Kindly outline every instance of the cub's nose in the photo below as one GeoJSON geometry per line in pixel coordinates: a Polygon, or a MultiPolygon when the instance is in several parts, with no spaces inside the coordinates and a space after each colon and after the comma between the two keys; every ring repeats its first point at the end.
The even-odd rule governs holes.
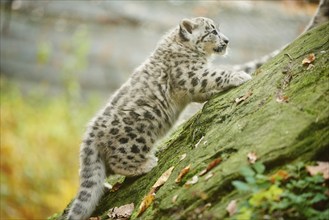
{"type": "Polygon", "coordinates": [[[229,42],[229,40],[225,35],[221,34],[219,36],[221,40],[221,42],[223,42],[227,45],[229,42]]]}

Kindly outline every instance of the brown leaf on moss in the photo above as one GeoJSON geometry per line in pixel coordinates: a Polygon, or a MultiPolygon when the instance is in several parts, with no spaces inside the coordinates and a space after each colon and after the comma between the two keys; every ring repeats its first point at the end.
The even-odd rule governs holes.
{"type": "Polygon", "coordinates": [[[319,165],[315,166],[306,166],[306,169],[310,174],[312,176],[319,174],[323,174],[321,175],[325,178],[323,179],[329,179],[329,162],[320,162],[320,161],[316,163],[319,165]]]}
{"type": "Polygon", "coordinates": [[[129,219],[134,209],[134,203],[130,203],[132,204],[127,204],[122,206],[113,208],[109,210],[107,216],[111,219],[115,220],[119,220],[129,219]]]}
{"type": "Polygon", "coordinates": [[[283,90],[278,90],[280,91],[277,91],[276,97],[276,101],[279,103],[288,103],[289,101],[289,100],[288,96],[285,96],[282,91],[283,90]]]}
{"type": "Polygon", "coordinates": [[[118,182],[116,182],[112,187],[110,191],[113,192],[114,192],[120,189],[122,185],[122,183],[118,182]]]}
{"type": "Polygon", "coordinates": [[[188,166],[182,169],[179,174],[175,181],[176,183],[180,183],[182,179],[190,170],[191,165],[188,165],[188,166]]]}
{"type": "Polygon", "coordinates": [[[313,64],[309,64],[307,68],[307,70],[309,70],[313,68],[315,66],[313,64]]]}
{"type": "Polygon", "coordinates": [[[199,141],[195,144],[195,147],[196,149],[204,138],[204,136],[202,136],[199,141]]]}
{"type": "Polygon", "coordinates": [[[305,65],[311,64],[315,59],[315,55],[316,54],[312,53],[310,54],[305,58],[303,59],[302,64],[305,65]]]}
{"type": "Polygon", "coordinates": [[[174,168],[174,166],[171,167],[160,176],[156,182],[152,187],[151,192],[150,190],[149,194],[157,192],[161,186],[163,186],[166,181],[167,181],[171,174],[174,168]]]}
{"type": "Polygon", "coordinates": [[[209,171],[219,164],[222,160],[221,158],[218,158],[209,163],[206,169],[202,170],[199,174],[199,176],[202,176],[209,172],[209,171]]]}
{"type": "Polygon", "coordinates": [[[185,183],[185,187],[187,187],[187,188],[191,186],[192,185],[196,184],[198,181],[198,176],[196,175],[194,176],[193,176],[191,180],[189,180],[185,183]]]}
{"type": "Polygon", "coordinates": [[[154,201],[156,193],[164,184],[167,181],[171,174],[174,168],[174,166],[172,166],[161,175],[156,182],[151,188],[151,189],[148,194],[144,197],[139,207],[139,210],[137,216],[140,216],[151,204],[154,201]]]}
{"type": "Polygon", "coordinates": [[[213,177],[214,175],[214,173],[213,172],[209,172],[205,177],[205,179],[206,181],[213,177]]]}
{"type": "Polygon", "coordinates": [[[186,158],[187,154],[185,153],[180,156],[180,161],[184,160],[186,158]]]}
{"type": "Polygon", "coordinates": [[[278,103],[288,103],[289,101],[289,100],[288,96],[278,96],[276,100],[278,103]]]}
{"type": "Polygon", "coordinates": [[[153,202],[155,198],[155,193],[150,193],[144,197],[142,202],[141,203],[139,207],[139,210],[137,215],[138,217],[145,212],[145,211],[151,204],[153,202]]]}
{"type": "Polygon", "coordinates": [[[178,196],[179,195],[174,195],[172,198],[172,203],[176,204],[178,196]]]}
{"type": "Polygon", "coordinates": [[[238,105],[244,101],[248,98],[253,94],[251,91],[249,91],[244,95],[235,99],[235,103],[238,105]]]}

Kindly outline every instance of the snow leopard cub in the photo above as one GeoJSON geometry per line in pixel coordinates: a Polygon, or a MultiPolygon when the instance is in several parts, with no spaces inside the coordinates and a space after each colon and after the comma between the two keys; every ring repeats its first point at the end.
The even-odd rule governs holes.
{"type": "Polygon", "coordinates": [[[229,41],[219,30],[211,19],[199,17],[191,19],[183,19],[180,24],[161,39],[155,50],[145,62],[136,69],[129,79],[111,98],[103,110],[99,112],[89,125],[82,144],[80,154],[80,188],[68,214],[68,219],[86,219],[91,215],[103,193],[103,182],[107,176],[115,173],[127,176],[134,176],[149,172],[157,163],[154,146],[155,142],[169,130],[185,106],[191,102],[203,102],[207,100],[214,94],[233,86],[237,86],[251,79],[250,75],[242,71],[237,72],[219,69],[211,66],[209,60],[212,54],[224,54],[229,41]]]}

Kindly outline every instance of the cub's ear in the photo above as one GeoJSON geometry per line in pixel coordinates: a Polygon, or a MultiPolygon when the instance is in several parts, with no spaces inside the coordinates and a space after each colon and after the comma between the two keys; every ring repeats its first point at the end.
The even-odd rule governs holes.
{"type": "Polygon", "coordinates": [[[180,23],[180,35],[183,40],[187,41],[189,40],[191,36],[190,36],[195,28],[196,28],[197,25],[192,21],[188,19],[183,19],[180,23]]]}

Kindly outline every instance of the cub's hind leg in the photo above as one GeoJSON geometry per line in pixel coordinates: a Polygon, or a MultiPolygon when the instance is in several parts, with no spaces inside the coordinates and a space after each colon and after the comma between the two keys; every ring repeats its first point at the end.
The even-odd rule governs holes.
{"type": "Polygon", "coordinates": [[[130,177],[133,176],[137,176],[150,172],[157,164],[158,158],[152,153],[144,154],[140,151],[137,153],[133,154],[129,154],[125,157],[124,158],[120,158],[111,161],[110,166],[111,169],[114,173],[130,177]]]}

